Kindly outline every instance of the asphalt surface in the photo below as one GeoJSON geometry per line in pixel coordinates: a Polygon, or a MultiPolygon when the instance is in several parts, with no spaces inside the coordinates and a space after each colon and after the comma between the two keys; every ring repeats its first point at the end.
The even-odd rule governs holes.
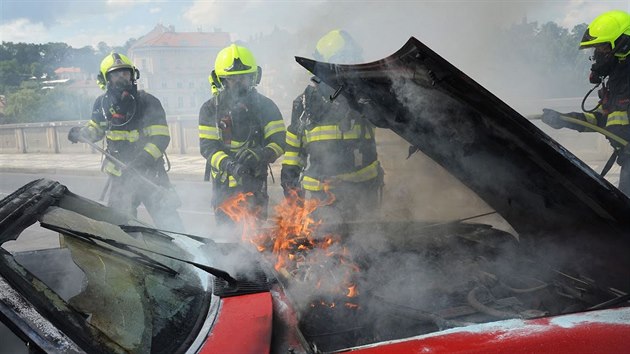
{"type": "MultiPolygon", "coordinates": [[[[106,175],[100,170],[101,154],[28,154],[0,154],[0,199],[11,193],[27,183],[38,178],[48,178],[62,183],[74,193],[105,204],[100,198],[106,182],[106,175]]],[[[187,155],[174,155],[169,157],[171,165],[169,176],[182,202],[182,206],[178,210],[187,232],[201,236],[210,235],[216,227],[211,206],[211,183],[202,181],[206,163],[201,156],[187,155]]],[[[48,236],[49,231],[35,226],[26,229],[18,241],[10,241],[4,244],[3,248],[13,251],[20,251],[54,247],[58,247],[58,238],[48,236]]],[[[277,161],[272,167],[275,178],[275,184],[270,178],[269,187],[270,203],[276,202],[283,196],[279,181],[279,173],[280,165],[277,161]]],[[[138,209],[138,218],[149,223],[153,221],[141,205],[138,209]]]]}

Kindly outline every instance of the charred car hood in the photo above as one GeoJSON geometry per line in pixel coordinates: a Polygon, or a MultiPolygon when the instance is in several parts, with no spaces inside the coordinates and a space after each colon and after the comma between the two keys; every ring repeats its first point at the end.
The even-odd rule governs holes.
{"type": "Polygon", "coordinates": [[[338,94],[344,95],[369,120],[378,127],[390,129],[445,168],[498,212],[518,233],[523,244],[538,252],[544,247],[569,249],[571,257],[580,257],[581,262],[592,257],[594,263],[600,262],[602,257],[609,258],[600,270],[612,271],[613,266],[627,269],[629,264],[626,256],[630,248],[630,200],[614,186],[517,112],[412,36],[399,51],[384,59],[370,63],[354,65],[338,65],[296,57],[297,62],[336,90],[332,100],[338,94]]]}

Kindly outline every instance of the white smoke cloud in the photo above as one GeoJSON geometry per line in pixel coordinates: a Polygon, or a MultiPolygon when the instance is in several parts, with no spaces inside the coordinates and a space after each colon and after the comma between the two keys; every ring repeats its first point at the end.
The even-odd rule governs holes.
{"type": "Polygon", "coordinates": [[[35,23],[25,18],[20,18],[0,25],[0,40],[7,42],[18,42],[39,43],[43,43],[51,39],[49,38],[46,27],[41,23],[35,23]]]}

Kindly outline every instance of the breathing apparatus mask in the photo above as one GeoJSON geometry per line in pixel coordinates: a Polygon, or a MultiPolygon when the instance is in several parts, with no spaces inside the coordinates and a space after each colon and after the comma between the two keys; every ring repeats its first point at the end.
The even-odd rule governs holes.
{"type": "Polygon", "coordinates": [[[107,73],[107,81],[106,92],[102,103],[103,113],[113,126],[118,126],[126,124],[132,119],[136,111],[136,104],[137,86],[135,80],[131,77],[135,74],[129,69],[119,69],[107,73]]]}
{"type": "Polygon", "coordinates": [[[613,51],[610,49],[610,45],[606,44],[602,44],[601,46],[595,47],[593,54],[589,59],[594,63],[591,66],[589,78],[589,82],[593,84],[601,84],[604,79],[612,72],[618,62],[618,60],[615,56],[613,51]]]}
{"type": "Polygon", "coordinates": [[[240,101],[244,99],[250,95],[254,91],[255,81],[255,75],[251,74],[243,74],[239,75],[234,75],[222,77],[220,78],[222,86],[223,92],[223,97],[228,96],[230,100],[240,101]]]}

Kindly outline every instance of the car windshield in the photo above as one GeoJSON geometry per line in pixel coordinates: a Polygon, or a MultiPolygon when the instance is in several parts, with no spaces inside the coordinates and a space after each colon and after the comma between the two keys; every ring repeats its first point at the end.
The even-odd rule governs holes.
{"type": "MultiPolygon", "coordinates": [[[[60,328],[65,328],[73,340],[93,347],[96,352],[167,353],[181,352],[193,341],[203,322],[209,306],[209,274],[177,259],[194,260],[193,255],[184,250],[194,250],[200,244],[196,241],[148,232],[125,232],[120,226],[74,211],[51,205],[38,217],[40,224],[32,224],[25,234],[41,236],[44,232],[48,240],[45,249],[33,249],[34,243],[26,237],[6,242],[2,246],[2,275],[11,280],[32,303],[41,305],[51,323],[60,328]]],[[[37,241],[37,248],[43,244],[37,241]]]]}

